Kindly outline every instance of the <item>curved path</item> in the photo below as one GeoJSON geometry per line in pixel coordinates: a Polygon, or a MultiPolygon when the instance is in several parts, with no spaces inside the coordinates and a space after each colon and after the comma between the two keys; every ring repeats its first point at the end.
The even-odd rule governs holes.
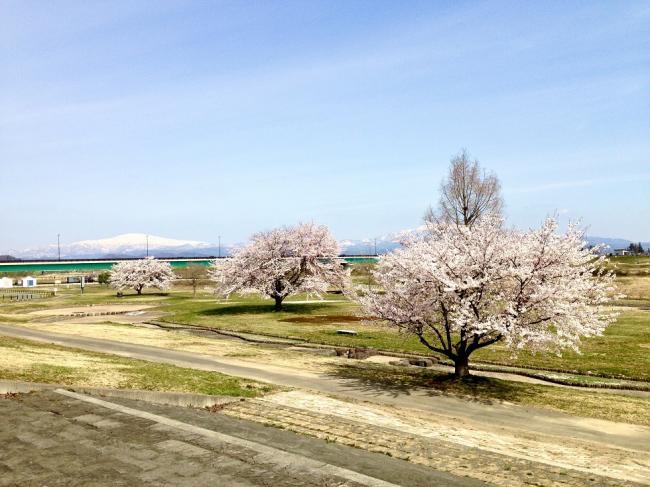
{"type": "MultiPolygon", "coordinates": [[[[225,337],[238,339],[243,342],[263,345],[294,346],[313,350],[326,349],[334,350],[341,347],[320,343],[314,343],[296,339],[285,338],[226,330],[201,326],[155,321],[148,320],[143,323],[167,330],[183,330],[216,339],[225,337]]],[[[500,365],[503,369],[512,371],[500,371],[484,370],[475,366],[486,365],[479,362],[472,367],[472,374],[478,376],[489,377],[518,382],[581,390],[606,394],[616,394],[639,397],[650,397],[650,391],[630,388],[631,389],[612,387],[584,387],[566,384],[527,375],[517,372],[517,367],[504,365],[500,365]]],[[[364,361],[368,362],[386,364],[401,359],[403,355],[391,355],[387,350],[382,350],[364,361]]],[[[451,365],[438,364],[431,366],[429,370],[436,370],[451,374],[454,369],[451,365]]],[[[558,372],[560,376],[573,374],[558,372]]]]}
{"type": "Polygon", "coordinates": [[[505,404],[487,404],[439,395],[436,391],[405,386],[397,388],[385,388],[354,379],[343,379],[331,376],[306,372],[291,368],[245,362],[232,359],[219,358],[150,346],[47,332],[0,324],[0,334],[72,347],[204,370],[209,370],[281,385],[316,391],[343,397],[406,408],[416,409],[450,417],[450,421],[455,417],[475,422],[527,431],[598,442],[618,447],[648,451],[650,443],[650,428],[646,427],[585,418],[580,418],[557,412],[505,404]]]}

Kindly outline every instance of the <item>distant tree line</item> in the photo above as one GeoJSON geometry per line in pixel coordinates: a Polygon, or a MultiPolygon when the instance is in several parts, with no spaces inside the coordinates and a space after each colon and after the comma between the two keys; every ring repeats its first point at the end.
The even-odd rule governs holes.
{"type": "Polygon", "coordinates": [[[636,254],[642,254],[645,252],[641,244],[642,243],[630,243],[628,249],[631,253],[636,254]]]}

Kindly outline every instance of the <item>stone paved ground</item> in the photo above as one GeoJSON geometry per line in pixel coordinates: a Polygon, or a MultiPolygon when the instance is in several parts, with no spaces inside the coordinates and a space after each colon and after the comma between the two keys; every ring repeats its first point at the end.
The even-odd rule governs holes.
{"type": "Polygon", "coordinates": [[[121,412],[48,391],[0,398],[0,485],[53,486],[121,485],[262,486],[337,486],[356,487],[363,484],[332,474],[327,465],[334,465],[375,478],[402,485],[482,485],[482,483],[446,474],[389,457],[315,439],[206,411],[120,400],[122,404],[197,426],[237,437],[320,461],[323,466],[323,473],[306,470],[299,460],[293,465],[280,464],[253,450],[121,412]]]}
{"type": "MultiPolygon", "coordinates": [[[[274,403],[272,398],[253,399],[226,405],[221,413],[238,418],[245,419],[339,443],[405,460],[415,464],[428,466],[438,471],[461,475],[501,486],[523,485],[530,486],[551,486],[555,487],[592,485],[605,486],[634,485],[647,485],[595,474],[587,470],[600,468],[604,465],[586,465],[583,471],[538,461],[507,455],[465,445],[456,441],[446,441],[439,437],[429,437],[409,431],[399,429],[399,425],[390,428],[378,425],[377,417],[366,422],[351,415],[349,410],[346,416],[327,414],[325,401],[320,410],[300,408],[274,403]]],[[[533,451],[527,452],[530,458],[542,453],[535,450],[535,445],[531,444],[533,451]]],[[[369,416],[375,414],[371,408],[365,408],[369,416]]],[[[628,461],[634,462],[633,454],[630,450],[628,461]]],[[[606,464],[602,470],[609,469],[606,464]]]]}

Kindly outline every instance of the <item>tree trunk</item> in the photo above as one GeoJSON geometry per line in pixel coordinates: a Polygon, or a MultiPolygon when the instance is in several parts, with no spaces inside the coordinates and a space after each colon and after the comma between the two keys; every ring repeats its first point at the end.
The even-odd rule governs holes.
{"type": "Polygon", "coordinates": [[[468,360],[468,356],[463,355],[461,356],[457,356],[454,361],[455,363],[455,370],[454,374],[456,378],[462,378],[470,375],[468,360]]]}
{"type": "Polygon", "coordinates": [[[137,287],[136,290],[138,295],[141,295],[142,293],[142,289],[144,288],[140,287],[137,287]]]}
{"type": "Polygon", "coordinates": [[[281,297],[275,297],[275,305],[274,310],[277,311],[281,311],[282,309],[282,304],[283,298],[281,297]]]}

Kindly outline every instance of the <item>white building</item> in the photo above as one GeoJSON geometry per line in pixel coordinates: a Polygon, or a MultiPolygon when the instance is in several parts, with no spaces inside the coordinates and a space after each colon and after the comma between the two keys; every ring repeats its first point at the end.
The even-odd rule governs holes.
{"type": "Polygon", "coordinates": [[[37,283],[36,279],[34,277],[28,276],[22,279],[22,286],[25,287],[35,287],[37,283]]]}
{"type": "Polygon", "coordinates": [[[12,288],[13,286],[13,281],[11,278],[7,277],[2,277],[4,278],[0,278],[0,288],[12,288]]]}

